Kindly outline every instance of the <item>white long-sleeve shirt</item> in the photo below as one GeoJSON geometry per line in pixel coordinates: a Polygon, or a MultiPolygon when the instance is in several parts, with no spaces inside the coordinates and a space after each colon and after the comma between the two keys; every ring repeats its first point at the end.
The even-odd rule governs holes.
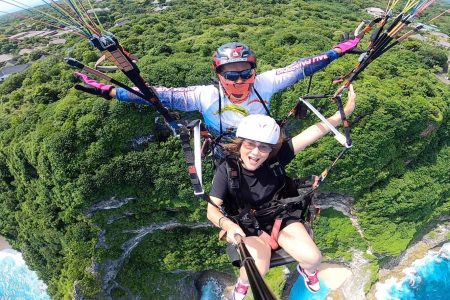
{"type": "MultiPolygon", "coordinates": [[[[214,135],[220,134],[220,120],[221,118],[223,132],[234,132],[237,126],[244,117],[250,114],[268,114],[258,97],[254,89],[258,92],[268,108],[270,105],[270,100],[273,94],[286,89],[306,77],[322,69],[339,57],[339,53],[333,49],[322,54],[298,60],[286,67],[277,69],[270,70],[256,76],[254,84],[254,88],[247,100],[239,104],[235,104],[230,101],[221,88],[215,85],[205,85],[177,88],[155,87],[157,93],[162,104],[170,109],[185,111],[199,111],[203,116],[204,122],[210,132],[214,135]],[[219,99],[221,102],[221,111],[219,111],[219,99]]],[[[119,101],[150,105],[150,103],[132,93],[121,88],[116,89],[116,96],[119,101]]]]}

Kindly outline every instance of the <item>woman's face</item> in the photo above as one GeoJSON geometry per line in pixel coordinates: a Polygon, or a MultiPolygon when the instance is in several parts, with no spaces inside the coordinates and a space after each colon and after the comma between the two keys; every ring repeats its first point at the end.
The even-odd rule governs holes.
{"type": "Polygon", "coordinates": [[[240,148],[240,157],[244,168],[248,170],[253,171],[260,167],[267,158],[272,150],[272,145],[251,140],[247,139],[244,139],[240,148]]]}

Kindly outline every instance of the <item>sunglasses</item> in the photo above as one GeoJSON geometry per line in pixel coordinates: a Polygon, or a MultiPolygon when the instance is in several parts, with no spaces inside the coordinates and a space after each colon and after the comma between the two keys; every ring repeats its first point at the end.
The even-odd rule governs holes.
{"type": "Polygon", "coordinates": [[[252,68],[241,71],[228,71],[222,72],[222,75],[225,79],[233,81],[237,81],[239,77],[243,79],[244,80],[249,79],[253,74],[253,70],[252,68]]]}
{"type": "Polygon", "coordinates": [[[273,149],[273,147],[271,145],[264,143],[257,142],[252,140],[245,139],[242,144],[247,150],[252,150],[257,147],[261,153],[270,153],[273,149]]]}

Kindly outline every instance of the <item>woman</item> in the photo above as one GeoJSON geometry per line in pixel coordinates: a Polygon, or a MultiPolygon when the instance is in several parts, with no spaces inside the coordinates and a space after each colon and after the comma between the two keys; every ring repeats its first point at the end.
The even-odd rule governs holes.
{"type": "MultiPolygon", "coordinates": [[[[239,198],[230,189],[226,163],[221,164],[214,175],[212,190],[210,194],[211,200],[218,206],[224,206],[227,212],[231,202],[236,201],[236,197],[248,207],[258,210],[262,205],[271,201],[284,184],[284,176],[277,176],[272,167],[276,161],[283,169],[294,158],[296,154],[322,137],[331,130],[324,123],[320,122],[309,127],[291,139],[284,141],[280,134],[280,128],[273,118],[263,115],[249,115],[242,120],[238,127],[235,140],[227,148],[237,156],[241,171],[239,198]]],[[[321,260],[321,253],[305,229],[299,218],[294,215],[283,215],[277,243],[291,256],[298,261],[299,265],[297,269],[304,278],[306,285],[310,291],[317,292],[320,288],[317,273],[321,260]]],[[[271,248],[267,240],[257,235],[255,231],[241,224],[237,224],[227,217],[215,206],[208,204],[207,216],[210,221],[226,232],[227,242],[236,243],[235,234],[240,234],[254,260],[259,271],[263,277],[269,268],[271,253],[271,248]]],[[[234,290],[234,299],[244,299],[249,286],[248,279],[245,269],[241,266],[239,278],[234,290]]],[[[348,101],[344,109],[346,117],[354,111],[356,94],[350,85],[348,96],[348,101]]],[[[327,120],[334,126],[339,126],[341,119],[340,114],[337,112],[327,120]]],[[[273,224],[273,220],[266,224],[259,224],[261,229],[273,224]]]]}

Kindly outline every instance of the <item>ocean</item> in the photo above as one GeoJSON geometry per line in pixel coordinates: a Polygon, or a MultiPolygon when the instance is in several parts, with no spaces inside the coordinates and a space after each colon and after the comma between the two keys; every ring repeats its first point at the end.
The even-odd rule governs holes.
{"type": "Polygon", "coordinates": [[[326,299],[327,295],[329,294],[330,290],[323,281],[319,278],[320,286],[321,286],[320,290],[316,293],[312,293],[306,288],[303,277],[299,276],[297,280],[291,289],[289,297],[289,300],[322,300],[326,299]]]}
{"type": "MultiPolygon", "coordinates": [[[[417,260],[409,267],[403,271],[405,275],[402,279],[398,280],[393,278],[388,280],[382,284],[378,283],[376,286],[376,298],[379,300],[415,300],[428,299],[440,300],[449,299],[450,291],[450,243],[446,243],[439,251],[429,251],[424,258],[417,260]]],[[[47,287],[37,276],[35,272],[31,271],[26,265],[22,257],[21,253],[11,249],[8,249],[0,251],[0,300],[18,299],[29,300],[51,300],[46,291],[47,287]]],[[[308,299],[319,300],[326,299],[330,291],[321,280],[322,289],[319,293],[313,294],[307,291],[304,285],[303,279],[300,277],[292,288],[289,299],[292,300],[304,300],[308,299]]],[[[221,295],[223,291],[217,281],[212,279],[206,283],[202,290],[201,300],[216,300],[223,299],[221,295]]]]}
{"type": "Polygon", "coordinates": [[[416,260],[411,267],[402,270],[405,275],[401,280],[392,278],[381,284],[376,284],[376,298],[379,300],[396,300],[431,299],[435,300],[444,299],[449,299],[450,291],[450,243],[446,243],[439,251],[429,251],[424,258],[416,260]]]}
{"type": "MultiPolygon", "coordinates": [[[[402,279],[398,280],[394,279],[389,279],[385,283],[376,285],[376,296],[377,300],[420,300],[427,299],[440,300],[449,299],[450,291],[450,242],[442,246],[441,251],[429,251],[424,258],[415,261],[411,267],[407,268],[403,271],[405,275],[402,279]]],[[[315,294],[309,292],[306,288],[302,277],[299,277],[290,292],[289,300],[326,300],[330,291],[321,279],[321,290],[315,294]]],[[[221,299],[221,289],[217,281],[211,280],[205,284],[202,290],[201,300],[217,300],[221,299]]]]}
{"type": "Polygon", "coordinates": [[[202,288],[201,292],[201,296],[200,300],[221,300],[225,298],[221,296],[224,294],[223,293],[223,289],[220,285],[218,281],[214,279],[211,279],[206,281],[202,288]]]}
{"type": "Polygon", "coordinates": [[[29,269],[24,261],[21,253],[11,249],[8,249],[0,251],[0,300],[13,300],[17,299],[26,300],[51,300],[46,291],[47,287],[37,276],[37,274],[29,269]]]}

